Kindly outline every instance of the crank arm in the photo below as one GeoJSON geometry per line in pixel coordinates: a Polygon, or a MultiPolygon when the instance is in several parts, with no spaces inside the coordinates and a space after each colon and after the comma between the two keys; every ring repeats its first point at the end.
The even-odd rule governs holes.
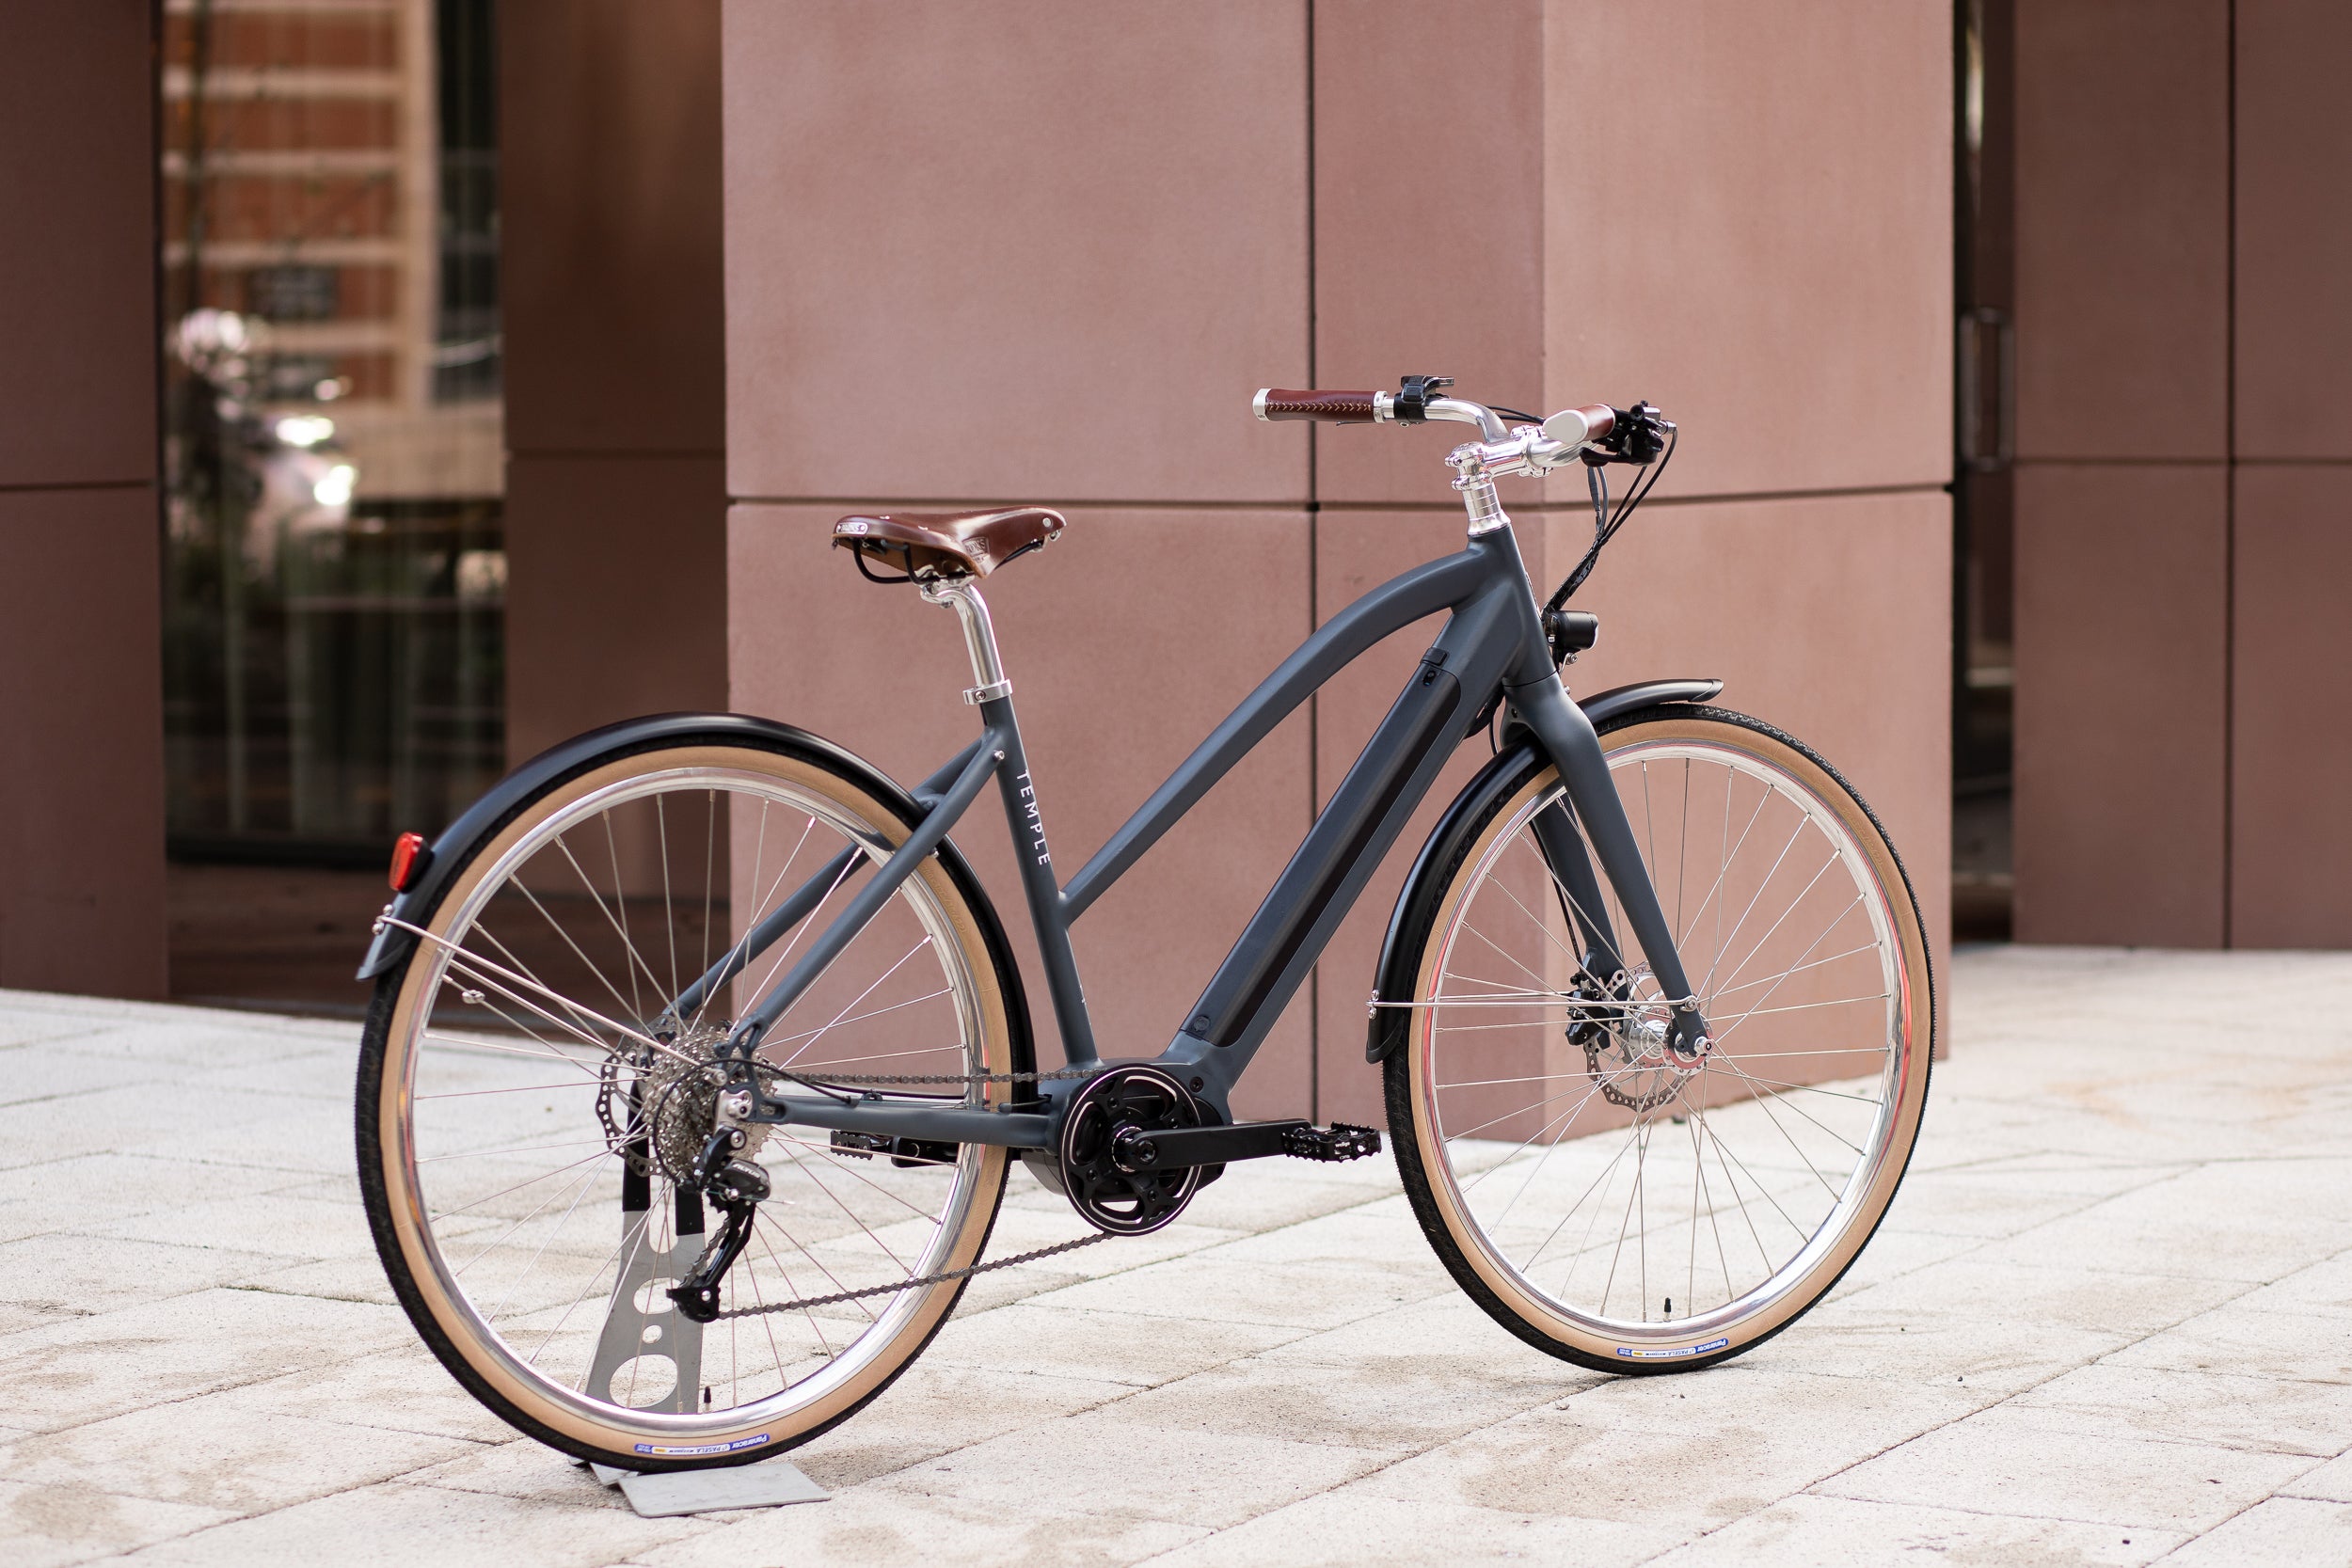
{"type": "Polygon", "coordinates": [[[1319,1130],[1302,1118],[1184,1129],[1122,1132],[1114,1144],[1114,1156],[1121,1164],[1137,1169],[1163,1169],[1221,1164],[1237,1161],[1283,1155],[1324,1161],[1343,1161],[1379,1153],[1382,1140],[1376,1131],[1340,1124],[1319,1130]]]}

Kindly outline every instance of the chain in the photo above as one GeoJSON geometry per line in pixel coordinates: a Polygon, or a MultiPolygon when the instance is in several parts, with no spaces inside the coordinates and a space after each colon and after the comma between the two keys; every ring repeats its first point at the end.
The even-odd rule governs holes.
{"type": "Polygon", "coordinates": [[[841,1084],[866,1085],[1011,1084],[1092,1078],[1105,1069],[1102,1067],[1024,1072],[956,1074],[873,1074],[834,1073],[811,1067],[804,1075],[765,1063],[755,1063],[762,1070],[811,1085],[841,1084]]]}
{"type": "Polygon", "coordinates": [[[881,1286],[720,1311],[714,1322],[803,1309],[886,1294],[967,1277],[1032,1261],[1113,1239],[1110,1232],[1098,1232],[1002,1259],[881,1286]]]}

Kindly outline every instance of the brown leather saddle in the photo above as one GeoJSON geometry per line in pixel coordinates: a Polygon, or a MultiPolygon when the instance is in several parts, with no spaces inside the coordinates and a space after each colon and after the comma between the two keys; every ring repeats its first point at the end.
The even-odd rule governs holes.
{"type": "Polygon", "coordinates": [[[853,550],[866,576],[878,581],[901,580],[878,577],[867,562],[877,562],[909,578],[982,577],[1059,536],[1067,523],[1059,513],[1039,506],[961,513],[906,513],[842,517],[833,528],[833,545],[853,550]]]}

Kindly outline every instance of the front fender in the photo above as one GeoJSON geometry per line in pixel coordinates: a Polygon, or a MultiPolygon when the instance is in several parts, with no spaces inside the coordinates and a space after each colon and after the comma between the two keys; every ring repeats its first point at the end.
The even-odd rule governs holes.
{"type": "MultiPolygon", "coordinates": [[[[1459,817],[1477,807],[1492,781],[1513,770],[1538,745],[1534,734],[1515,719],[1503,727],[1499,752],[1450,804],[1416,857],[1388,923],[1375,970],[1377,998],[1393,998],[1410,992],[1415,976],[1399,971],[1411,958],[1403,951],[1407,912],[1424,878],[1435,874],[1431,863],[1439,845],[1449,839],[1459,817]]],[[[1700,677],[1641,682],[1602,691],[1578,704],[1597,727],[1621,714],[1652,705],[1709,701],[1723,689],[1723,680],[1700,677]]],[[[1375,1008],[1369,1021],[1366,1060],[1377,1064],[1391,1054],[1406,1039],[1407,1012],[1375,1008]]]]}
{"type": "MultiPolygon", "coordinates": [[[[758,742],[818,755],[870,777],[870,786],[894,790],[898,798],[888,800],[911,821],[922,815],[916,802],[861,759],[839,746],[795,727],[744,714],[673,713],[628,720],[586,732],[559,743],[510,771],[445,829],[433,843],[424,873],[411,889],[396,896],[385,912],[419,927],[437,905],[451,876],[472,846],[500,830],[525,802],[571,775],[585,771],[616,752],[691,739],[758,742]]],[[[376,978],[398,963],[415,943],[412,934],[387,924],[374,936],[356,977],[363,981],[376,978]]]]}

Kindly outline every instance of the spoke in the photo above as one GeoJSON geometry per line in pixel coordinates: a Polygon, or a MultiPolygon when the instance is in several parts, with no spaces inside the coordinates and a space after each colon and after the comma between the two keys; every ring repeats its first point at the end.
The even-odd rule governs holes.
{"type": "MultiPolygon", "coordinates": [[[[549,1050],[535,1050],[437,1033],[427,1029],[421,1037],[427,1043],[440,1043],[446,1052],[476,1052],[512,1055],[566,1064],[575,1067],[592,1083],[599,1081],[596,1069],[578,1058],[564,1053],[549,1041],[549,1050]]],[[[599,1045],[597,1052],[598,1061],[612,1053],[599,1045]]]]}
{"type": "MultiPolygon", "coordinates": [[[[787,1157],[809,1174],[812,1180],[829,1196],[833,1196],[815,1176],[817,1169],[827,1169],[860,1181],[886,1198],[898,1203],[918,1217],[938,1224],[936,1216],[876,1181],[853,1166],[830,1164],[820,1164],[799,1155],[787,1155],[787,1157]]],[[[803,1138],[781,1135],[778,1140],[813,1150],[830,1153],[831,1144],[818,1144],[803,1138]]],[[[838,1206],[838,1197],[834,1199],[838,1206]]]]}
{"type": "Polygon", "coordinates": [[[487,1095],[541,1092],[587,1087],[598,1084],[601,1080],[591,1079],[584,1081],[577,1080],[549,1085],[529,1085],[489,1089],[463,1091],[442,1091],[416,1094],[410,1097],[417,1101],[453,1098],[469,1098],[487,1095]]]}
{"type": "MultiPolygon", "coordinates": [[[[1771,1102],[1772,1097],[1765,1093],[1759,1092],[1751,1097],[1749,1103],[1756,1105],[1773,1128],[1789,1146],[1791,1149],[1804,1164],[1807,1172],[1829,1195],[1834,1204],[1841,1195],[1838,1189],[1831,1185],[1811,1159],[1796,1142],[1786,1127],[1773,1113],[1773,1109],[1771,1102]]],[[[1754,1175],[1741,1162],[1741,1169],[1754,1180],[1754,1175]]]]}
{"type": "Polygon", "coordinates": [[[1470,934],[1476,937],[1535,982],[1539,987],[1544,984],[1543,977],[1528,968],[1524,963],[1502,948],[1476,927],[1465,922],[1462,928],[1470,934]]]}
{"type": "Polygon", "coordinates": [[[1547,922],[1527,908],[1501,879],[1490,879],[1488,884],[1503,894],[1557,949],[1568,959],[1573,971],[1581,971],[1582,967],[1581,957],[1551,932],[1547,922]]]}
{"type": "MultiPolygon", "coordinates": [[[[1732,1165],[1737,1164],[1741,1174],[1746,1175],[1761,1197],[1805,1241],[1814,1233],[1789,1216],[1767,1185],[1754,1175],[1728,1147],[1709,1123],[1705,1129],[1706,1135],[1716,1150],[1728,1180],[1732,1165]]],[[[1759,1235],[1756,1240],[1768,1277],[1776,1271],[1769,1253],[1762,1245],[1759,1235]]],[[[1743,1198],[1741,1204],[1743,1212],[1748,1208],[1743,1198]]],[[[1754,1232],[1753,1218],[1749,1226],[1754,1232]]],[[[1733,1188],[1737,1195],[1736,1180],[1733,1188]]]]}
{"type": "MultiPolygon", "coordinates": [[[[836,1276],[811,1249],[800,1242],[770,1212],[762,1210],[756,1217],[768,1219],[779,1234],[815,1267],[837,1291],[848,1291],[850,1288],[836,1276]]],[[[851,1303],[867,1315],[869,1322],[878,1321],[877,1314],[861,1299],[851,1303]]]]}
{"type": "Polygon", "coordinates": [[[718,816],[718,792],[715,788],[706,790],[707,802],[705,890],[701,942],[701,968],[697,973],[707,974],[710,967],[709,944],[713,925],[715,888],[715,837],[718,816]]]}
{"type": "MultiPolygon", "coordinates": [[[[773,1037],[763,1042],[764,1046],[787,1044],[821,1033],[826,1029],[859,1022],[909,1006],[952,994],[952,987],[944,987],[937,990],[847,1019],[838,1019],[819,1028],[796,1035],[773,1037]]],[[[923,1049],[929,1051],[953,1049],[961,1050],[963,1045],[960,1041],[957,1047],[936,1046],[923,1049]]],[[[900,1055],[919,1053],[913,1051],[891,1053],[900,1055]]],[[[846,1060],[874,1059],[862,1057],[846,1060]]]]}
{"type": "Polygon", "coordinates": [[[804,1054],[827,1033],[841,1023],[850,1010],[861,1004],[917,954],[930,945],[930,939],[927,934],[847,1005],[830,1021],[814,1032],[803,1045],[781,1065],[787,1068],[804,1054]]]}
{"type": "Polygon", "coordinates": [[[1810,823],[1810,818],[1800,812],[1799,819],[1788,839],[1759,883],[1756,892],[1711,958],[1708,972],[1698,988],[1700,994],[1709,994],[1727,942],[1737,938],[1746,920],[1771,883],[1787,856],[1810,823]]]}
{"type": "Polygon", "coordinates": [[[1874,1106],[1882,1106],[1885,1102],[1883,1098],[1875,1098],[1823,1088],[1817,1085],[1756,1078],[1742,1072],[1741,1076],[1753,1084],[1767,1085],[1779,1088],[1806,1092],[1848,1100],[1874,1106]]]}
{"type": "MultiPolygon", "coordinates": [[[[1850,1006],[1890,999],[1893,993],[1883,992],[1769,1007],[1757,1006],[1729,1016],[1733,1021],[1732,1027],[1751,1017],[1850,1006]]],[[[1724,1033],[1727,1037],[1732,1028],[1726,1028],[1724,1033]]],[[[1716,1042],[1719,1046],[1723,1037],[1719,1036],[1716,1042]]]]}
{"type": "MultiPolygon", "coordinates": [[[[644,1219],[625,1227],[623,1237],[596,1268],[584,1278],[580,1291],[566,1309],[548,1330],[526,1360],[527,1364],[533,1366],[563,1328],[607,1268],[617,1266],[615,1291],[646,1235],[650,1222],[650,1209],[644,1219]]],[[[662,1189],[655,1194],[657,1201],[666,1196],[667,1181],[657,1184],[662,1189]]]]}
{"type": "MultiPolygon", "coordinates": [[[[1813,947],[1818,946],[1821,941],[1825,939],[1829,931],[1843,920],[1844,916],[1855,905],[1850,904],[1846,910],[1841,910],[1807,947],[1804,952],[1810,953],[1813,947]]],[[[1749,1011],[1753,1012],[1758,1009],[1775,994],[1781,984],[1788,977],[1785,974],[1781,979],[1764,991],[1750,1006],[1749,1011]]],[[[1859,904],[1865,895],[1858,892],[1853,904],[1859,904]]],[[[1724,1032],[1726,1036],[1732,1031],[1727,1029],[1724,1032]]],[[[1883,995],[1878,999],[1883,1000],[1886,998],[1883,995]]],[[[1882,961],[1882,974],[1883,974],[1883,965],[1882,961]]]]}
{"type": "Polygon", "coordinates": [[[1718,999],[1737,991],[1772,984],[1795,974],[1820,967],[1862,953],[1878,951],[1879,943],[1874,940],[1818,959],[1797,963],[1775,974],[1762,976],[1737,984],[1717,988],[1709,993],[1711,999],[1718,999]]]}
{"type": "MultiPolygon", "coordinates": [[[[812,1185],[855,1225],[860,1232],[898,1267],[912,1275],[914,1272],[856,1212],[827,1185],[819,1172],[821,1168],[817,1163],[802,1158],[796,1160],[812,1185]]],[[[922,1211],[858,1172],[850,1170],[848,1174],[876,1191],[884,1193],[919,1215],[923,1214],[922,1211]]]]}
{"type": "MultiPolygon", "coordinates": [[[[765,974],[752,990],[751,996],[755,999],[764,996],[787,960],[796,949],[800,940],[817,926],[819,917],[834,894],[864,863],[855,858],[846,863],[808,914],[799,924],[783,948],[770,963],[765,974]]],[[[780,886],[782,879],[781,873],[776,883],[780,886]]],[[[751,927],[746,927],[746,942],[751,927]]]]}
{"type": "MultiPolygon", "coordinates": [[[[1448,1143],[1469,1138],[1497,1122],[1514,1116],[1531,1113],[1542,1106],[1577,1091],[1573,1087],[1557,1094],[1547,1096],[1528,1105],[1513,1108],[1462,1132],[1445,1134],[1448,1143]]],[[[1533,1143],[1534,1137],[1540,1135],[1540,1132],[1536,1134],[1533,1134],[1505,1159],[1512,1158],[1533,1143]]],[[[1597,1082],[1593,1086],[1584,1090],[1583,1100],[1587,1101],[1600,1090],[1597,1082]]],[[[1478,1180],[1483,1180],[1485,1175],[1491,1172],[1483,1172],[1478,1180]]],[[[1582,1104],[1581,1100],[1579,1107],[1571,1107],[1571,1114],[1582,1104]]]]}
{"type": "Polygon", "coordinates": [[[661,872],[664,928],[671,978],[668,995],[674,999],[680,990],[675,938],[675,919],[673,905],[663,793],[658,792],[652,797],[656,811],[658,852],[661,872]]]}
{"type": "MultiPolygon", "coordinates": [[[[535,1273],[548,1249],[567,1226],[602,1169],[600,1160],[582,1177],[563,1216],[533,1254],[531,1261],[520,1275],[511,1282],[496,1307],[485,1316],[485,1323],[495,1323],[524,1282],[535,1273]]],[[[487,1247],[476,1259],[487,1254],[487,1247]]],[[[522,1222],[506,1233],[511,1234],[522,1222]]]]}
{"type": "MultiPolygon", "coordinates": [[[[1738,1297],[1728,1269],[1728,1258],[1721,1234],[1716,1207],[1706,1177],[1704,1146],[1700,1136],[1707,1099],[1706,1085],[1702,1085],[1702,1107],[1695,1117],[1686,1117],[1686,1128],[1690,1131],[1693,1150],[1697,1190],[1705,1195],[1709,1227],[1718,1249],[1719,1262],[1724,1277],[1726,1306],[1738,1297]]],[[[1694,1280],[1696,1230],[1694,1218],[1692,1243],[1692,1268],[1694,1280]]],[[[1692,1287],[1692,1299],[1695,1307],[1695,1283],[1692,1287]]],[[[1685,1109],[1689,1110],[1688,1101],[1684,1099],[1685,1109]]]]}
{"type": "Polygon", "coordinates": [[[530,1186],[577,1169],[580,1165],[601,1159],[609,1148],[599,1152],[584,1155],[578,1159],[453,1209],[429,1211],[427,1223],[436,1223],[460,1215],[481,1205],[513,1194],[530,1186]]]}
{"type": "MultiPolygon", "coordinates": [[[[1719,958],[1722,950],[1724,904],[1716,899],[1727,878],[1729,868],[1751,834],[1765,806],[1776,794],[1765,784],[1738,842],[1720,851],[1719,870],[1708,891],[1692,915],[1693,928],[1698,918],[1712,906],[1715,911],[1715,955],[1719,958]]],[[[1732,803],[1732,783],[1743,776],[1735,768],[1726,768],[1724,843],[1729,844],[1727,829],[1732,803]]],[[[1692,931],[1686,929],[1677,936],[1677,945],[1687,942],[1692,931]]]]}
{"type": "Polygon", "coordinates": [[[1454,1084],[1441,1084],[1434,1085],[1438,1092],[1470,1087],[1501,1085],[1534,1082],[1548,1082],[1559,1079],[1575,1079],[1581,1081],[1588,1075],[1582,1072],[1549,1072],[1541,1074],[1490,1080],[1470,1081],[1454,1084]]]}
{"type": "MultiPolygon", "coordinates": [[[[1613,1252],[1611,1265],[1597,1309],[1597,1316],[1606,1317],[1615,1272],[1621,1259],[1623,1241],[1641,1196],[1645,1162],[1647,1123],[1636,1122],[1636,1168],[1624,1215],[1613,1252]]],[[[1644,1310],[1645,1321],[1645,1301],[1644,1310]]]]}
{"type": "MultiPolygon", "coordinates": [[[[1759,1093],[1755,1101],[1770,1115],[1774,1104],[1781,1105],[1804,1118],[1824,1133],[1855,1153],[1858,1159],[1868,1160],[1867,1152],[1820,1122],[1804,1110],[1803,1106],[1781,1096],[1759,1093]]],[[[1736,1061],[1726,1057],[1719,1059],[1745,1083],[1759,1089],[1763,1087],[1761,1083],[1745,1072],[1736,1061]]],[[[1814,1172],[1819,1179],[1820,1173],[1817,1166],[1814,1172]]]]}
{"type": "MultiPolygon", "coordinates": [[[[1842,863],[1842,858],[1834,844],[1829,858],[1752,947],[1745,958],[1724,978],[1726,982],[1735,978],[1763,949],[1779,928],[1802,905],[1805,897],[1832,867],[1842,863]]],[[[1857,891],[1855,899],[1834,914],[1829,926],[1804,950],[1809,953],[1862,898],[1863,895],[1857,891]]]]}
{"type": "Polygon", "coordinates": [[[508,879],[508,884],[517,891],[540,914],[547,924],[614,999],[616,1006],[624,1011],[633,1010],[628,998],[623,996],[600,966],[588,957],[565,927],[548,911],[537,895],[529,889],[517,870],[508,879]]]}
{"type": "Polygon", "coordinates": [[[606,1147],[606,1139],[596,1138],[499,1149],[462,1151],[440,1155],[418,1157],[414,1163],[420,1164],[462,1158],[483,1158],[522,1153],[590,1147],[606,1147]]]}
{"type": "MultiPolygon", "coordinates": [[[[1531,1271],[1570,1219],[1599,1188],[1605,1197],[1605,1183],[1632,1144],[1629,1136],[1627,1141],[1620,1144],[1609,1162],[1562,1214],[1551,1229],[1519,1268],[1523,1275],[1531,1271]]],[[[1597,1204],[1586,1228],[1571,1257],[1570,1273],[1572,1277],[1575,1259],[1582,1257],[1590,1245],[1592,1230],[1602,1209],[1597,1204]]],[[[1564,1296],[1567,1282],[1564,1279],[1563,1291],[1564,1296]]]]}
{"type": "MultiPolygon", "coordinates": [[[[637,953],[628,927],[624,881],[618,863],[617,844],[612,822],[612,813],[609,809],[599,814],[608,842],[608,853],[613,875],[615,906],[624,947],[657,992],[660,992],[660,981],[637,953]]],[[[636,971],[630,973],[632,998],[638,1016],[644,1016],[642,1000],[637,987],[636,971]]]]}

